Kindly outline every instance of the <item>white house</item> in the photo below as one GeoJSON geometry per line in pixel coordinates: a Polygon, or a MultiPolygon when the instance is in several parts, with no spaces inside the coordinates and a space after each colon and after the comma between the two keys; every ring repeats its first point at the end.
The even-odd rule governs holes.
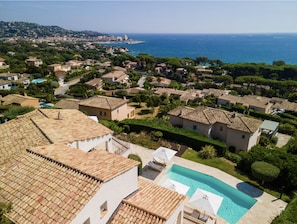
{"type": "Polygon", "coordinates": [[[12,82],[8,80],[1,80],[0,78],[0,90],[10,90],[12,85],[12,82]]]}
{"type": "Polygon", "coordinates": [[[148,223],[155,219],[157,223],[171,224],[175,223],[182,224],[183,211],[185,196],[157,185],[151,181],[137,176],[138,162],[109,152],[109,140],[103,136],[110,136],[111,131],[100,124],[90,119],[82,113],[76,110],[36,110],[0,125],[0,134],[5,141],[0,141],[0,202],[12,202],[12,210],[5,215],[15,223],[71,223],[75,224],[132,223],[148,223]],[[91,147],[101,142],[101,148],[97,150],[91,147]]]}

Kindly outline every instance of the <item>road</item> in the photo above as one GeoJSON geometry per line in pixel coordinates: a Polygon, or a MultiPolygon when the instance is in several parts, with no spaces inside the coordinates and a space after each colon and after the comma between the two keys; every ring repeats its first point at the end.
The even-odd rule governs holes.
{"type": "Polygon", "coordinates": [[[60,82],[59,81],[60,86],[56,89],[55,90],[54,95],[63,95],[69,90],[69,86],[73,85],[79,82],[80,80],[80,78],[75,78],[77,79],[74,79],[66,83],[60,82]]]}
{"type": "Polygon", "coordinates": [[[139,87],[143,88],[144,87],[144,83],[146,79],[147,76],[146,75],[142,75],[142,76],[138,81],[138,83],[139,87]]]}

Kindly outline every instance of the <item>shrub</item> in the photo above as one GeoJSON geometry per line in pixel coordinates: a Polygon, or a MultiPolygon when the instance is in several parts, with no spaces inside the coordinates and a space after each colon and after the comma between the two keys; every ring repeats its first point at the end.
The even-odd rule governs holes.
{"type": "Polygon", "coordinates": [[[100,123],[112,130],[117,134],[118,134],[123,132],[123,128],[118,125],[118,121],[106,120],[99,120],[100,123]]]}
{"type": "Polygon", "coordinates": [[[204,136],[192,130],[180,128],[173,127],[170,123],[161,119],[127,119],[122,121],[121,120],[121,125],[130,124],[130,132],[136,132],[138,133],[142,131],[150,132],[155,131],[161,131],[163,134],[163,138],[179,142],[185,144],[190,147],[197,151],[206,145],[213,145],[217,151],[218,156],[224,156],[226,152],[226,144],[217,140],[212,139],[204,136]]]}
{"type": "Polygon", "coordinates": [[[248,152],[244,151],[240,152],[241,160],[237,164],[236,168],[248,175],[252,175],[251,170],[251,166],[254,162],[259,161],[264,161],[278,167],[281,171],[279,175],[276,180],[270,183],[270,186],[275,189],[279,189],[283,186],[285,186],[285,192],[289,193],[289,192],[297,189],[297,155],[291,154],[284,150],[274,149],[269,149],[258,145],[253,147],[248,152]]]}
{"type": "Polygon", "coordinates": [[[207,145],[203,147],[198,153],[199,157],[203,158],[204,159],[210,159],[215,157],[216,156],[216,152],[215,148],[211,145],[207,145]]]}
{"type": "Polygon", "coordinates": [[[271,141],[273,144],[277,144],[278,140],[278,137],[277,136],[273,136],[271,139],[271,141]]]}
{"type": "Polygon", "coordinates": [[[296,219],[297,203],[297,197],[295,197],[287,206],[285,210],[277,217],[272,221],[272,224],[291,224],[296,223],[296,219]]]}
{"type": "Polygon", "coordinates": [[[230,145],[229,150],[231,153],[235,153],[236,151],[236,147],[235,146],[231,146],[230,145]]]}
{"type": "Polygon", "coordinates": [[[129,153],[128,158],[139,162],[138,169],[138,174],[139,176],[142,172],[142,161],[140,157],[141,156],[139,156],[136,154],[130,154],[129,153]]]}
{"type": "Polygon", "coordinates": [[[3,224],[12,224],[13,222],[8,219],[5,215],[5,214],[10,212],[12,208],[12,204],[10,203],[5,203],[0,201],[0,223],[3,224]]]}
{"type": "Polygon", "coordinates": [[[156,139],[157,140],[163,137],[163,133],[160,131],[153,131],[152,134],[155,140],[156,139]]]}
{"type": "Polygon", "coordinates": [[[266,136],[261,135],[260,138],[259,144],[262,146],[266,147],[266,146],[270,145],[270,139],[266,136]]]}
{"type": "Polygon", "coordinates": [[[32,107],[24,106],[25,107],[19,106],[13,106],[3,113],[4,117],[4,119],[8,119],[10,120],[16,118],[17,116],[25,114],[34,110],[36,110],[32,107]]]}
{"type": "Polygon", "coordinates": [[[129,133],[130,131],[130,126],[128,125],[123,125],[123,129],[125,133],[129,133]]]}
{"type": "Polygon", "coordinates": [[[273,165],[263,161],[257,161],[252,164],[251,169],[253,176],[257,179],[261,181],[263,186],[264,182],[271,182],[277,178],[280,172],[280,169],[277,167],[273,165]]]}
{"type": "Polygon", "coordinates": [[[233,153],[229,151],[227,151],[225,155],[225,158],[237,164],[238,163],[240,162],[241,158],[241,156],[239,154],[233,153]]]}
{"type": "Polygon", "coordinates": [[[279,132],[284,133],[282,134],[287,134],[291,135],[295,133],[296,129],[295,126],[292,125],[288,123],[283,123],[285,124],[280,124],[279,127],[279,132]]]}

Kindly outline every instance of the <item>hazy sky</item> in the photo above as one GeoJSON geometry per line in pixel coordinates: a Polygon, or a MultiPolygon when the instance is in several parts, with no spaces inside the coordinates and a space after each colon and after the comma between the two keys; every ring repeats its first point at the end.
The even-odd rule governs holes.
{"type": "Polygon", "coordinates": [[[186,1],[180,0],[171,1],[167,0],[159,1],[155,0],[151,1],[138,0],[132,1],[118,0],[120,1],[103,1],[101,0],[93,1],[4,1],[0,0],[0,21],[18,21],[33,22],[42,25],[57,25],[67,29],[78,30],[91,30],[106,33],[285,33],[297,33],[297,1],[293,0],[289,1],[270,1],[266,0],[262,1],[249,1],[235,0],[231,1],[217,0],[218,1],[208,0],[203,1],[199,0],[186,1]]]}

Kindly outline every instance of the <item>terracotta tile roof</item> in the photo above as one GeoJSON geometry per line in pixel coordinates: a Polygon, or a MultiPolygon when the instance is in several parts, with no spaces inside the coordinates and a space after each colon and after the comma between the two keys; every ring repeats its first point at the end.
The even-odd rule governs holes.
{"type": "Polygon", "coordinates": [[[20,104],[29,99],[30,100],[37,100],[39,99],[28,96],[24,96],[17,94],[10,94],[6,96],[1,99],[2,103],[3,101],[2,105],[8,105],[16,103],[14,104],[20,104]]]}
{"type": "Polygon", "coordinates": [[[11,80],[4,80],[0,79],[0,85],[6,85],[11,83],[11,80]]]}
{"type": "Polygon", "coordinates": [[[34,117],[37,118],[42,118],[44,117],[39,110],[35,110],[20,117],[7,122],[0,125],[0,165],[7,159],[17,154],[24,152],[25,149],[41,145],[46,145],[51,143],[40,131],[33,123],[30,119],[34,117]]]}
{"type": "MultiPolygon", "coordinates": [[[[63,164],[48,159],[41,155],[37,154],[32,151],[28,151],[10,160],[10,162],[0,167],[0,201],[7,202],[12,202],[13,206],[12,210],[7,216],[15,223],[70,223],[99,189],[102,183],[96,179],[63,165],[63,164]]],[[[79,150],[73,149],[72,154],[79,150]]]]}
{"type": "Polygon", "coordinates": [[[79,105],[92,107],[105,109],[109,110],[113,110],[127,103],[127,101],[123,99],[112,97],[100,96],[96,95],[98,96],[94,96],[81,102],[79,105]]]}
{"type": "Polygon", "coordinates": [[[122,203],[119,208],[119,209],[116,214],[110,222],[107,223],[114,224],[161,224],[165,224],[166,220],[155,215],[149,213],[132,205],[126,203],[122,203]]]}
{"type": "Polygon", "coordinates": [[[53,143],[70,143],[76,140],[83,140],[101,136],[111,133],[113,132],[111,130],[89,118],[81,112],[76,110],[66,110],[44,109],[36,110],[0,125],[0,164],[4,162],[8,158],[14,155],[22,152],[26,149],[37,146],[46,145],[53,143]],[[58,120],[58,113],[60,113],[61,120],[58,120]]]}
{"type": "Polygon", "coordinates": [[[63,144],[52,144],[45,146],[41,146],[33,148],[32,151],[48,159],[53,161],[57,161],[73,169],[78,170],[103,182],[105,182],[129,170],[138,165],[137,161],[125,158],[119,155],[111,153],[105,151],[93,150],[87,153],[77,149],[69,147],[63,144]]]}
{"type": "Polygon", "coordinates": [[[271,100],[271,98],[264,97],[258,96],[247,95],[242,97],[240,96],[236,96],[228,94],[226,94],[218,97],[218,98],[223,100],[228,101],[233,104],[239,103],[244,105],[245,106],[252,106],[261,108],[265,108],[269,107],[269,103],[271,100]]]}
{"type": "Polygon", "coordinates": [[[159,223],[165,223],[173,214],[179,206],[184,203],[185,196],[155,184],[151,181],[140,177],[138,179],[138,190],[127,198],[123,200],[121,205],[118,211],[114,217],[111,223],[159,223]],[[124,219],[128,217],[128,219],[124,219]],[[137,220],[136,222],[133,220],[137,220]]]}
{"type": "Polygon", "coordinates": [[[227,94],[231,91],[229,90],[225,90],[210,88],[208,89],[204,89],[202,90],[202,94],[206,95],[210,95],[212,94],[217,97],[218,97],[224,94],[227,94]]]}
{"type": "Polygon", "coordinates": [[[227,124],[229,128],[245,132],[252,133],[258,129],[262,123],[262,121],[256,119],[245,117],[241,114],[234,113],[215,108],[205,107],[202,106],[195,109],[187,107],[180,107],[173,110],[168,113],[170,115],[175,116],[195,122],[201,123],[209,125],[211,124],[220,123],[227,124]]]}
{"type": "Polygon", "coordinates": [[[61,100],[55,104],[55,107],[63,109],[77,109],[78,111],[79,107],[79,104],[81,101],[77,99],[63,99],[61,100]]]}
{"type": "Polygon", "coordinates": [[[116,70],[118,71],[113,71],[106,74],[101,77],[103,79],[110,78],[114,78],[118,79],[122,77],[122,76],[126,76],[124,77],[128,76],[125,72],[121,70],[116,70]]]}
{"type": "Polygon", "coordinates": [[[46,116],[42,118],[32,118],[33,123],[44,133],[51,142],[56,143],[68,143],[73,142],[79,140],[85,140],[90,139],[101,136],[107,135],[112,133],[112,131],[106,127],[100,124],[89,118],[81,112],[77,110],[63,109],[65,110],[45,109],[40,111],[46,116]]]}
{"type": "Polygon", "coordinates": [[[18,74],[16,73],[0,73],[0,77],[9,77],[18,76],[18,74]]]}
{"type": "Polygon", "coordinates": [[[85,84],[93,86],[102,85],[102,79],[100,78],[95,78],[91,80],[90,80],[87,82],[85,84]]]}

